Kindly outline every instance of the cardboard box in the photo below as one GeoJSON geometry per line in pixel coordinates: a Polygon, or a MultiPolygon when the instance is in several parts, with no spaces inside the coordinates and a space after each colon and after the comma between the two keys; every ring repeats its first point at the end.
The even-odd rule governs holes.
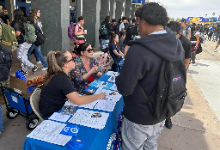
{"type": "Polygon", "coordinates": [[[28,95],[27,91],[28,87],[27,86],[27,81],[22,80],[10,75],[10,88],[16,92],[20,94],[25,98],[26,98],[30,97],[32,93],[29,93],[28,95]]]}

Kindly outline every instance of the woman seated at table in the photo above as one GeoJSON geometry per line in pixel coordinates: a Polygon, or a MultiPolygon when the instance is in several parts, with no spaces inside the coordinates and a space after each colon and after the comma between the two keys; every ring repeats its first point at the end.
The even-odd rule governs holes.
{"type": "Polygon", "coordinates": [[[41,87],[42,89],[40,97],[39,107],[40,113],[43,119],[47,119],[55,112],[57,112],[62,109],[63,106],[66,100],[67,99],[68,99],[72,102],[77,105],[83,105],[94,101],[98,99],[104,99],[106,95],[105,93],[97,94],[99,95],[83,96],[79,96],[79,95],[74,89],[74,87],[70,80],[68,76],[68,74],[71,70],[75,69],[75,65],[74,60],[69,52],[65,50],[63,50],[56,52],[52,51],[48,54],[47,59],[48,65],[47,74],[41,87]]]}
{"type": "Polygon", "coordinates": [[[76,90],[79,94],[80,93],[87,88],[90,83],[102,76],[101,70],[99,66],[99,64],[95,58],[93,58],[94,49],[91,46],[91,45],[86,42],[79,45],[78,48],[75,49],[79,57],[75,58],[75,65],[76,63],[75,69],[71,71],[71,73],[72,79],[71,79],[74,86],[75,92],[76,90]]]}
{"type": "Polygon", "coordinates": [[[114,61],[114,63],[118,63],[123,59],[124,55],[120,50],[119,47],[118,43],[119,41],[119,36],[117,34],[113,34],[111,39],[110,44],[109,50],[110,54],[114,61]]]}

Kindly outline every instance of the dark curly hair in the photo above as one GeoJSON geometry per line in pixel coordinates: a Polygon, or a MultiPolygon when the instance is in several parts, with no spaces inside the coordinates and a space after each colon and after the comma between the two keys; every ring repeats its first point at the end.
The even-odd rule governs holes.
{"type": "Polygon", "coordinates": [[[168,22],[169,19],[167,13],[166,9],[162,6],[161,7],[158,3],[152,2],[148,3],[147,3],[143,5],[141,10],[141,14],[140,18],[145,20],[148,24],[153,25],[159,25],[166,26],[168,22]]]}
{"type": "Polygon", "coordinates": [[[86,50],[86,49],[90,44],[86,42],[85,42],[81,44],[76,48],[75,47],[75,51],[77,55],[81,56],[81,52],[86,50]]]}
{"type": "Polygon", "coordinates": [[[23,23],[27,21],[26,20],[24,17],[24,14],[22,10],[21,9],[18,9],[14,10],[14,22],[13,20],[14,23],[17,22],[20,24],[22,32],[24,30],[24,26],[23,23]]]}
{"type": "Polygon", "coordinates": [[[167,26],[168,27],[173,31],[177,33],[175,34],[179,34],[181,31],[181,24],[178,22],[172,21],[168,23],[167,26]]]}

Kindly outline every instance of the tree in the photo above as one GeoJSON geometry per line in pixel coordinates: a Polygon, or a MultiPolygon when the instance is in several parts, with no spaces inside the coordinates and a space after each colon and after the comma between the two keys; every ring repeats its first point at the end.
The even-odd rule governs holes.
{"type": "Polygon", "coordinates": [[[169,18],[169,21],[175,21],[175,18],[169,18]]]}
{"type": "Polygon", "coordinates": [[[180,18],[177,18],[176,21],[179,22],[183,19],[180,18]]]}

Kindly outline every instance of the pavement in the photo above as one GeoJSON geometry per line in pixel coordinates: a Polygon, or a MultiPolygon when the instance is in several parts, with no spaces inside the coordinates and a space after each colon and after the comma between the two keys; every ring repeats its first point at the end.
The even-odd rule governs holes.
{"type": "MultiPolygon", "coordinates": [[[[158,150],[220,150],[220,102],[218,98],[220,95],[219,89],[220,77],[219,79],[220,71],[220,53],[213,52],[212,50],[215,46],[215,43],[211,42],[207,42],[201,46],[203,46],[203,52],[197,56],[196,65],[190,65],[187,75],[187,83],[188,95],[186,99],[183,107],[172,119],[173,125],[172,129],[168,129],[164,127],[162,132],[158,139],[158,150]]],[[[26,127],[26,119],[20,116],[16,118],[11,120],[6,117],[5,113],[6,113],[5,107],[6,106],[2,105],[3,120],[5,128],[4,132],[0,137],[0,150],[21,150],[25,141],[26,137],[30,132],[26,127]]],[[[14,62],[11,74],[13,74],[20,67],[20,63],[17,61],[14,62]]],[[[39,71],[35,74],[29,77],[37,76],[47,73],[44,71],[39,71]]],[[[97,56],[101,53],[95,53],[97,56]]],[[[35,64],[35,61],[32,57],[32,60],[35,64]]]]}

